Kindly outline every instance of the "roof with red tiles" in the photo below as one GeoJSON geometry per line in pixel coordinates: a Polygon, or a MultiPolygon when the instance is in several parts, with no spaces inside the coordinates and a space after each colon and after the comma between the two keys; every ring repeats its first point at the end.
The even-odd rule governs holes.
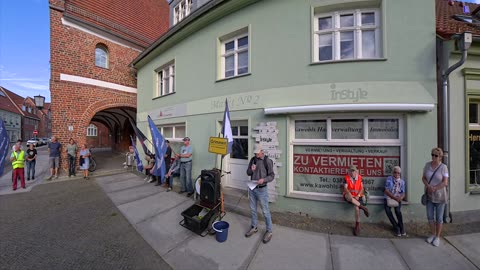
{"type": "MultiPolygon", "coordinates": [[[[21,109],[25,102],[26,103],[27,99],[31,99],[30,97],[24,98],[13,92],[3,87],[0,87],[3,91],[8,97],[12,104],[5,107],[10,109],[8,111],[20,114],[26,117],[32,118],[35,119],[40,120],[38,116],[36,114],[32,113],[27,110],[23,111],[21,109]]],[[[2,109],[3,104],[0,104],[0,109],[2,109]]]]}
{"type": "Polygon", "coordinates": [[[92,24],[140,45],[146,47],[150,45],[164,33],[169,29],[169,6],[166,0],[71,0],[65,0],[65,11],[68,15],[87,23],[92,24]]]}
{"type": "Polygon", "coordinates": [[[474,35],[480,35],[480,4],[461,2],[463,1],[443,0],[436,0],[436,31],[438,35],[444,38],[449,38],[453,35],[462,33],[466,31],[470,32],[474,35]],[[464,18],[470,19],[472,15],[474,19],[479,19],[478,24],[462,21],[455,19],[455,16],[467,16],[464,18]],[[464,13],[464,6],[468,7],[469,12],[464,13]]]}
{"type": "Polygon", "coordinates": [[[6,89],[2,87],[0,87],[0,110],[2,110],[18,114],[22,114],[20,110],[11,99],[10,97],[10,93],[12,93],[6,89]]]}

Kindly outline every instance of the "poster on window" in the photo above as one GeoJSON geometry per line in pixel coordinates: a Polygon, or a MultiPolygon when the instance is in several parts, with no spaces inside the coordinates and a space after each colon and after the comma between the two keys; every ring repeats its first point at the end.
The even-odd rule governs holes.
{"type": "Polygon", "coordinates": [[[360,175],[362,175],[364,186],[369,191],[371,196],[382,196],[386,177],[392,174],[394,166],[400,165],[400,146],[294,146],[293,161],[293,186],[294,191],[334,194],[341,194],[341,185],[343,184],[344,178],[350,165],[355,165],[359,170],[360,175]]]}

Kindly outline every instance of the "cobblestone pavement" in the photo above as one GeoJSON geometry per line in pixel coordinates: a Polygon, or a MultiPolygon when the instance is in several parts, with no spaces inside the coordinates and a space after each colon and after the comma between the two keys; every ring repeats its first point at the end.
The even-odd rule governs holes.
{"type": "Polygon", "coordinates": [[[0,269],[115,269],[172,269],[142,238],[95,183],[93,180],[73,180],[59,183],[39,185],[28,193],[0,196],[0,269]]]}

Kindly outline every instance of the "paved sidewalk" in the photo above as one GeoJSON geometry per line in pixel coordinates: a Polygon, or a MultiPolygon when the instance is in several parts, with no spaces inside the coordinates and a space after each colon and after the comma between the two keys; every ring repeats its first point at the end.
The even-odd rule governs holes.
{"type": "Polygon", "coordinates": [[[131,224],[168,264],[174,269],[295,269],[443,269],[480,269],[480,233],[466,235],[450,236],[442,240],[440,247],[434,247],[426,243],[424,239],[415,238],[393,239],[366,238],[323,234],[274,225],[274,234],[270,243],[264,245],[261,240],[264,229],[263,223],[259,228],[259,232],[250,238],[245,238],[244,234],[249,226],[250,218],[227,211],[223,219],[230,224],[227,241],[219,244],[213,236],[201,237],[178,224],[183,218],[180,214],[194,203],[193,199],[184,196],[144,182],[140,176],[132,173],[124,173],[116,175],[97,177],[97,182],[131,224]]]}

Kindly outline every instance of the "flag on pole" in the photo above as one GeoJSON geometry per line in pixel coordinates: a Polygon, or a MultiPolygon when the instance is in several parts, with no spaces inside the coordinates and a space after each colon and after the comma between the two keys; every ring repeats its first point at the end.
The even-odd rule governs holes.
{"type": "Polygon", "coordinates": [[[159,176],[162,183],[164,180],[166,172],[166,168],[164,160],[164,157],[167,150],[167,144],[164,138],[150,117],[148,115],[148,119],[150,130],[152,137],[153,145],[155,152],[155,166],[150,170],[151,174],[155,176],[159,176]]]}
{"type": "Polygon", "coordinates": [[[146,141],[148,141],[147,137],[140,131],[132,121],[133,120],[129,119],[131,125],[134,130],[135,134],[142,146],[145,155],[149,155],[153,153],[146,147],[145,142],[146,141]]]}
{"type": "Polygon", "coordinates": [[[227,154],[232,152],[233,142],[233,138],[230,120],[230,117],[228,104],[228,100],[226,98],[224,115],[223,122],[222,133],[224,136],[224,138],[227,138],[228,146],[227,154]]]}
{"type": "Polygon", "coordinates": [[[138,171],[143,172],[144,166],[143,168],[143,164],[139,156],[138,150],[137,150],[136,146],[136,142],[134,141],[132,136],[130,136],[132,144],[132,146],[134,150],[135,157],[138,171]]]}
{"type": "Polygon", "coordinates": [[[2,176],[3,175],[4,167],[5,160],[7,156],[9,148],[9,140],[7,132],[4,123],[3,119],[0,118],[0,166],[0,176],[2,176]]]}

